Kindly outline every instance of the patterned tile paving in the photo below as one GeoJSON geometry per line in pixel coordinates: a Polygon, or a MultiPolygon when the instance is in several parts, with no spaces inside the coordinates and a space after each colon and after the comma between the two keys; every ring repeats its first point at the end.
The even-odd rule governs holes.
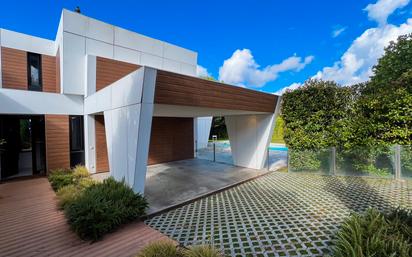
{"type": "Polygon", "coordinates": [[[183,244],[187,245],[211,242],[216,246],[221,248],[227,256],[322,256],[328,253],[331,241],[342,220],[352,212],[362,211],[369,207],[375,207],[385,211],[390,207],[401,205],[412,209],[412,183],[381,179],[373,179],[354,177],[338,177],[302,174],[272,173],[265,176],[165,213],[146,221],[147,224],[183,244]]]}

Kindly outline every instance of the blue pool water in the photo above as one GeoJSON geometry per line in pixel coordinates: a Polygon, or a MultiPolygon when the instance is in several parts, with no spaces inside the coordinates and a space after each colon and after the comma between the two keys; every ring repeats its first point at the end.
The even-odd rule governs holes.
{"type": "Polygon", "coordinates": [[[284,146],[272,146],[268,148],[271,150],[274,151],[288,151],[288,148],[284,146]]]}
{"type": "MultiPolygon", "coordinates": [[[[269,150],[274,151],[288,151],[288,148],[286,146],[282,146],[280,145],[278,146],[271,146],[270,145],[269,150]]],[[[230,147],[230,143],[226,142],[218,142],[220,143],[216,143],[221,145],[221,147],[226,148],[230,147]]]]}

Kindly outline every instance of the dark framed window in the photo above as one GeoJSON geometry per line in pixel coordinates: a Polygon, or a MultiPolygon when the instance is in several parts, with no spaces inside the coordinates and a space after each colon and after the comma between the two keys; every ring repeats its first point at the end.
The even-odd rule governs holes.
{"type": "Polygon", "coordinates": [[[40,54],[32,53],[27,53],[27,60],[28,84],[28,88],[29,90],[38,91],[42,91],[42,73],[41,60],[41,56],[40,54]]]}
{"type": "Polygon", "coordinates": [[[79,164],[83,166],[85,161],[84,144],[84,131],[83,116],[70,116],[70,151],[70,157],[71,167],[75,166],[79,164]]]}

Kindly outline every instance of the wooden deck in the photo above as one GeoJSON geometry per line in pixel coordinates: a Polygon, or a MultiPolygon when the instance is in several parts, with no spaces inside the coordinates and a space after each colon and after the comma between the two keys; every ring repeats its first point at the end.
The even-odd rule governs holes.
{"type": "Polygon", "coordinates": [[[87,242],[80,240],[69,228],[62,212],[57,210],[55,196],[46,178],[31,179],[0,184],[0,256],[80,256],[133,256],[144,246],[150,242],[156,240],[169,239],[157,231],[140,222],[133,223],[125,226],[113,233],[108,235],[102,240],[91,244],[87,242]]]}

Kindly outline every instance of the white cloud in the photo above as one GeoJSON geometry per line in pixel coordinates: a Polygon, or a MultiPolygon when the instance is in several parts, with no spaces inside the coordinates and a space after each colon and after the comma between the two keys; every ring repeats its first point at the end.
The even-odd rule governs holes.
{"type": "Polygon", "coordinates": [[[396,9],[404,7],[411,1],[409,0],[379,0],[374,4],[369,4],[364,10],[368,12],[368,15],[369,19],[373,20],[379,23],[379,25],[384,25],[387,23],[387,19],[396,9]]]}
{"type": "Polygon", "coordinates": [[[396,40],[398,36],[405,34],[412,33],[412,17],[404,23],[398,26],[388,24],[375,28],[368,29],[354,41],[342,56],[339,61],[335,62],[333,66],[324,68],[315,75],[314,78],[329,80],[334,80],[339,83],[345,85],[366,81],[372,74],[372,67],[376,64],[378,59],[384,54],[384,48],[388,45],[390,41],[396,40]]]}
{"type": "Polygon", "coordinates": [[[274,93],[276,95],[282,95],[288,90],[294,90],[302,86],[304,84],[300,83],[292,83],[292,84],[279,90],[274,93]]]}
{"type": "Polygon", "coordinates": [[[332,31],[332,37],[335,38],[342,34],[347,28],[348,27],[340,27],[340,26],[336,28],[332,31]]]}
{"type": "Polygon", "coordinates": [[[308,56],[303,59],[295,55],[283,60],[281,63],[267,66],[262,68],[257,64],[250,50],[248,49],[238,49],[233,53],[231,57],[224,61],[223,65],[219,68],[219,80],[231,84],[242,86],[261,87],[265,85],[266,83],[277,79],[279,73],[286,71],[299,71],[304,68],[307,64],[311,63],[314,57],[312,56],[308,56]]]}
{"type": "Polygon", "coordinates": [[[207,70],[206,68],[200,65],[197,65],[196,69],[196,73],[198,77],[210,77],[211,75],[207,70]]]}

